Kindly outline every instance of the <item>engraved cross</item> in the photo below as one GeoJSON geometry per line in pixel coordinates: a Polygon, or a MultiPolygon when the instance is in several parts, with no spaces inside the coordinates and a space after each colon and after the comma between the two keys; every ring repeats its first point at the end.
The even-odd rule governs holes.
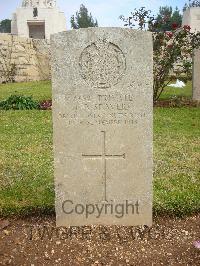
{"type": "Polygon", "coordinates": [[[95,154],[91,155],[87,154],[82,154],[83,158],[88,159],[101,159],[103,163],[103,170],[104,188],[104,198],[107,203],[107,160],[112,159],[125,159],[126,157],[125,153],[120,155],[114,154],[107,154],[106,151],[106,133],[105,131],[101,131],[103,139],[102,144],[102,154],[95,154]]]}

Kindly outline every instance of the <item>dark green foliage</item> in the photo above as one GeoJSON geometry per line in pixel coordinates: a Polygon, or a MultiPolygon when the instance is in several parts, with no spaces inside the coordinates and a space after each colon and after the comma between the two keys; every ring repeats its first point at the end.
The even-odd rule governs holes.
{"type": "Polygon", "coordinates": [[[93,27],[98,27],[98,21],[93,18],[91,13],[89,14],[87,9],[83,4],[80,6],[80,10],[76,13],[75,17],[74,14],[71,18],[71,27],[74,29],[84,28],[93,27]]]}
{"type": "Polygon", "coordinates": [[[9,99],[0,102],[0,110],[24,110],[39,109],[39,105],[38,101],[33,100],[31,96],[27,97],[28,96],[12,95],[8,98],[9,99]]]}
{"type": "Polygon", "coordinates": [[[177,8],[179,7],[176,7],[172,14],[171,21],[171,28],[172,26],[172,25],[176,23],[178,26],[179,27],[183,26],[182,25],[182,14],[181,14],[179,9],[177,8]]]}
{"type": "Polygon", "coordinates": [[[173,25],[175,24],[178,26],[176,27],[181,27],[182,23],[182,14],[181,16],[180,11],[176,6],[176,10],[175,8],[174,12],[171,6],[162,6],[164,7],[160,7],[159,12],[156,18],[157,26],[158,24],[157,31],[170,31],[173,29],[173,25]]]}
{"type": "Polygon", "coordinates": [[[3,33],[11,33],[11,20],[9,19],[4,19],[6,20],[2,20],[0,23],[0,32],[3,33]]]}

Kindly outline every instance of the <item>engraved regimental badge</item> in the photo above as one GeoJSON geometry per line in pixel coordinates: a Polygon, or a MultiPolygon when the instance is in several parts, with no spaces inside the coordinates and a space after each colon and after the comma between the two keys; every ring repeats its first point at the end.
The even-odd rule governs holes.
{"type": "Polygon", "coordinates": [[[105,89],[117,84],[120,80],[125,72],[126,68],[126,60],[124,55],[121,49],[116,45],[112,43],[105,40],[100,40],[94,43],[93,43],[85,48],[82,53],[80,57],[79,63],[80,71],[82,77],[91,87],[105,89]]]}

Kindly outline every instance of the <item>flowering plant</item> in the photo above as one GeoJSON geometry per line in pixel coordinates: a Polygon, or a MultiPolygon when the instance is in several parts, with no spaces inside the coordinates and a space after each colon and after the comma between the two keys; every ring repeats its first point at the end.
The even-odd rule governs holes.
{"type": "Polygon", "coordinates": [[[151,15],[151,11],[146,9],[143,7],[138,10],[136,9],[132,12],[130,17],[126,18],[123,16],[119,17],[124,21],[125,25],[131,28],[138,26],[141,31],[147,29],[153,33],[153,55],[154,65],[153,70],[154,78],[153,93],[154,101],[157,101],[160,97],[165,87],[173,80],[181,77],[186,81],[192,77],[191,71],[192,65],[192,58],[194,50],[200,47],[200,32],[196,33],[192,33],[190,30],[190,26],[186,25],[180,28],[176,23],[172,23],[172,31],[160,31],[160,23],[166,23],[163,21],[158,21],[151,15]]]}
{"type": "Polygon", "coordinates": [[[45,100],[41,102],[40,103],[40,109],[43,110],[51,110],[52,108],[52,100],[45,100]]]}
{"type": "Polygon", "coordinates": [[[199,249],[200,249],[200,240],[198,240],[193,243],[196,248],[199,249]]]}

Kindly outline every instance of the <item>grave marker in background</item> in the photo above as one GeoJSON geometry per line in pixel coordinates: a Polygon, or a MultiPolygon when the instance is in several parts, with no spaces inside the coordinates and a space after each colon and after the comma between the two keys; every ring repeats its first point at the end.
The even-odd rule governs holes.
{"type": "Polygon", "coordinates": [[[192,95],[193,100],[198,101],[200,101],[200,49],[199,49],[195,51],[193,59],[193,97],[192,95]]]}
{"type": "Polygon", "coordinates": [[[187,8],[183,13],[182,26],[183,26],[187,25],[191,27],[191,32],[193,32],[200,31],[200,7],[189,7],[191,8],[187,8]]]}

